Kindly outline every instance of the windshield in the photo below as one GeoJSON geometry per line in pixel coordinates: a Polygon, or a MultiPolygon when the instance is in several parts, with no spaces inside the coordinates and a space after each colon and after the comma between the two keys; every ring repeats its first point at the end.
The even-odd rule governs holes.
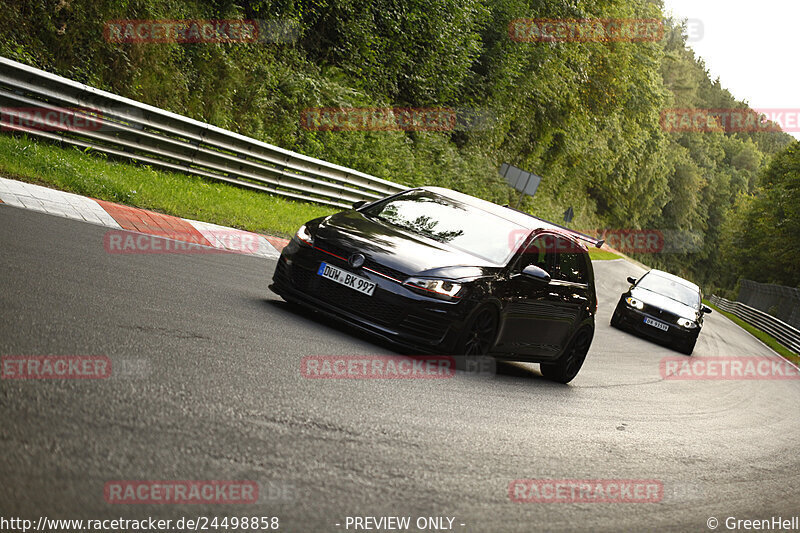
{"type": "Polygon", "coordinates": [[[699,307],[700,301],[700,297],[699,292],[679,282],[650,273],[642,278],[636,286],[662,295],[695,308],[699,307]]]}
{"type": "Polygon", "coordinates": [[[469,205],[422,190],[415,190],[376,204],[363,210],[363,214],[419,235],[427,237],[497,264],[504,264],[515,249],[522,238],[528,234],[527,229],[510,221],[469,205]]]}

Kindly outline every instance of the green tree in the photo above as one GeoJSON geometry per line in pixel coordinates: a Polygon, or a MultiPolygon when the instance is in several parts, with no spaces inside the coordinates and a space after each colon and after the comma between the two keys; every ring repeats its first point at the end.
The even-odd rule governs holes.
{"type": "Polygon", "coordinates": [[[753,195],[741,193],[725,224],[725,236],[723,250],[723,260],[733,268],[728,279],[729,284],[737,278],[744,278],[762,282],[800,287],[800,262],[795,255],[800,247],[800,142],[795,142],[774,158],[760,176],[760,185],[753,195]]]}

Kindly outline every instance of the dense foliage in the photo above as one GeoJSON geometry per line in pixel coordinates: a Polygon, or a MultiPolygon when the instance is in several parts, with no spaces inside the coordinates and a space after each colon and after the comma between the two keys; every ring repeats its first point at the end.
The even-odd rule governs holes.
{"type": "Polygon", "coordinates": [[[800,288],[800,261],[797,256],[800,245],[800,142],[795,142],[784,151],[773,158],[760,177],[759,185],[754,194],[741,193],[733,209],[737,216],[728,218],[722,232],[724,237],[722,255],[727,264],[738,266],[722,280],[732,283],[739,277],[800,288]]]}
{"type": "Polygon", "coordinates": [[[774,236],[798,235],[797,203],[778,208],[774,199],[797,186],[796,148],[769,163],[792,139],[784,133],[666,133],[658,122],[663,108],[745,108],[718,81],[711,80],[702,61],[687,47],[682,24],[668,19],[663,40],[648,42],[519,43],[509,38],[509,23],[516,18],[665,18],[660,0],[226,0],[191,2],[172,0],[35,0],[6,4],[0,14],[0,54],[108,90],[305,153],[409,185],[433,184],[451,187],[501,203],[514,202],[516,197],[496,172],[501,162],[509,162],[545,177],[534,200],[525,200],[524,208],[555,219],[570,205],[575,208],[574,228],[663,228],[701,237],[699,249],[687,254],[656,254],[641,258],[650,265],[661,266],[705,284],[732,286],[739,274],[763,281],[798,283],[796,261],[758,246],[774,224],[782,228],[774,236]],[[103,39],[104,22],[119,19],[188,19],[238,18],[292,21],[300,34],[291,42],[239,44],[119,44],[103,39]],[[301,128],[301,110],[317,106],[441,106],[478,111],[480,126],[444,132],[321,132],[301,128]],[[752,250],[774,259],[775,273],[768,274],[743,258],[752,250]],[[748,234],[739,229],[740,219],[759,225],[748,234]]]}

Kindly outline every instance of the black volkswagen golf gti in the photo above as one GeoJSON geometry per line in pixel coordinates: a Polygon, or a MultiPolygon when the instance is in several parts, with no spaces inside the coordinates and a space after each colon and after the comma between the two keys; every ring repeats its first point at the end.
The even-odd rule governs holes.
{"type": "Polygon", "coordinates": [[[359,201],[353,209],[310,221],[301,227],[280,256],[270,288],[287,301],[305,305],[411,349],[429,353],[465,355],[489,355],[503,359],[540,363],[543,376],[566,384],[579,372],[592,341],[597,303],[592,265],[582,241],[601,246],[601,242],[529,215],[448,189],[428,187],[409,190],[368,204],[359,201]]]}

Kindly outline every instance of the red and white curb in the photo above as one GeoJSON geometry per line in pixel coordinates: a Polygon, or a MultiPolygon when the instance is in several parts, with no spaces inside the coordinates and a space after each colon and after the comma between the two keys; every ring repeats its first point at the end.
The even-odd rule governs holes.
{"type": "Polygon", "coordinates": [[[151,211],[93,199],[36,185],[0,177],[0,203],[4,204],[95,224],[118,230],[125,230],[227,251],[275,259],[279,257],[281,249],[287,244],[287,240],[203,222],[180,218],[151,211]]]}
{"type": "Polygon", "coordinates": [[[82,196],[0,177],[0,198],[5,204],[88,222],[118,229],[120,228],[113,218],[93,200],[82,196]]]}

